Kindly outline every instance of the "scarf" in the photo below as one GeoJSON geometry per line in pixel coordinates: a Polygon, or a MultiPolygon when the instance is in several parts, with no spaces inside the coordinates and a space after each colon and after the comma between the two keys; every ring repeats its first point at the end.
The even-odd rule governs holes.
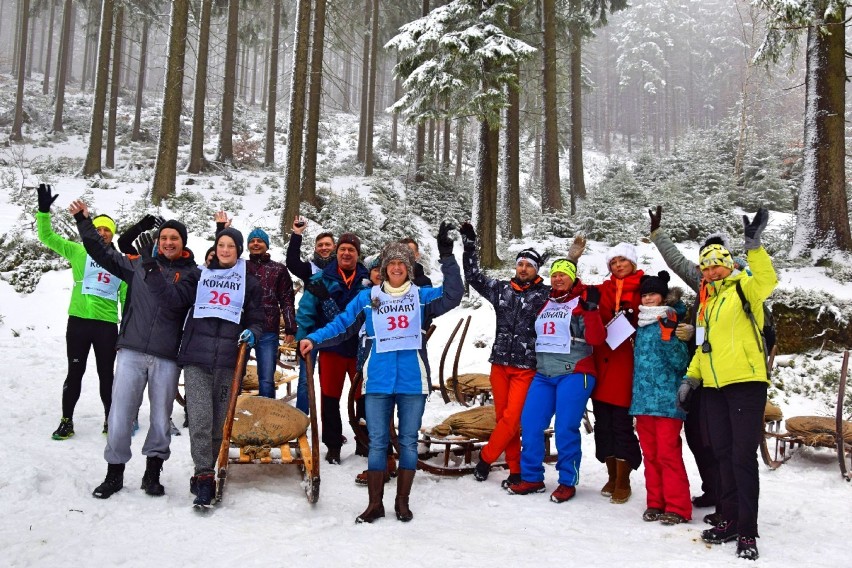
{"type": "Polygon", "coordinates": [[[406,280],[403,285],[397,288],[392,287],[387,281],[382,283],[383,291],[389,295],[395,297],[401,297],[410,290],[411,284],[411,280],[406,280]]]}
{"type": "Polygon", "coordinates": [[[669,307],[667,306],[649,306],[639,305],[638,326],[647,326],[656,323],[661,319],[667,318],[669,307]]]}

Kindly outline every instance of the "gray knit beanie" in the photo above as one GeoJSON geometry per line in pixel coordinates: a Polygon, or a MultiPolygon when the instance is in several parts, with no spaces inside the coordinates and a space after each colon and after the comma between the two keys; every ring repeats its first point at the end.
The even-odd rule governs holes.
{"type": "Polygon", "coordinates": [[[414,256],[410,248],[405,244],[397,242],[390,242],[383,247],[381,255],[381,272],[382,278],[386,281],[388,280],[387,267],[392,260],[401,260],[406,266],[409,280],[413,278],[414,272],[413,268],[414,260],[414,256]]]}

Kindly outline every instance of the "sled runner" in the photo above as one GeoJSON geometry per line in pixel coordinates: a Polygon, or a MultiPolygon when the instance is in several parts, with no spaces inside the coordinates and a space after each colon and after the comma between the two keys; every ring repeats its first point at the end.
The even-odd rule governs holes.
{"type": "Polygon", "coordinates": [[[439,384],[438,388],[445,403],[455,400],[466,407],[471,406],[472,402],[478,400],[481,406],[491,397],[491,386],[489,374],[475,373],[458,374],[459,362],[464,341],[471,322],[471,315],[466,318],[460,319],[450,336],[443,350],[439,366],[439,384]],[[455,355],[452,376],[444,380],[444,368],[448,353],[457,334],[463,323],[464,324],[455,355]]]}
{"type": "MultiPolygon", "coordinates": [[[[304,432],[294,440],[280,439],[276,440],[275,436],[281,434],[273,429],[266,430],[267,439],[260,439],[252,443],[246,443],[246,438],[235,436],[234,421],[241,420],[263,432],[263,425],[252,419],[250,412],[243,411],[238,415],[238,402],[247,356],[247,346],[242,343],[234,374],[228,408],[223,430],[223,437],[217,461],[217,474],[216,501],[221,501],[230,464],[260,464],[293,465],[298,466],[302,474],[304,489],[309,503],[313,504],[317,502],[319,495],[320,478],[319,469],[319,445],[314,383],[312,379],[307,381],[310,418],[305,417],[302,413],[288,405],[287,412],[298,412],[310,426],[310,433],[304,432]]],[[[286,405],[284,401],[249,396],[256,403],[286,405]]],[[[310,356],[307,360],[308,376],[313,378],[313,362],[310,356]]]]}
{"type": "Polygon", "coordinates": [[[843,355],[835,417],[802,416],[789,418],[785,420],[786,432],[781,433],[777,422],[774,429],[767,429],[764,441],[765,447],[767,438],[773,438],[775,442],[775,453],[769,464],[771,468],[776,469],[791,458],[795,450],[805,446],[820,448],[830,448],[836,451],[841,474],[846,481],[852,481],[852,430],[852,421],[844,420],[843,414],[849,362],[849,351],[845,351],[843,355]],[[847,468],[847,456],[850,456],[850,464],[847,468]]]}

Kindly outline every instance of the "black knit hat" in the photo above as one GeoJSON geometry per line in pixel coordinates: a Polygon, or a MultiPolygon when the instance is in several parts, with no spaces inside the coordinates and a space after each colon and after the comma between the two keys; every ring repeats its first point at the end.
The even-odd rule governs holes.
{"type": "Polygon", "coordinates": [[[656,276],[643,275],[640,280],[639,290],[640,296],[645,294],[656,293],[660,294],[665,299],[669,292],[668,283],[670,280],[670,276],[668,272],[662,269],[656,276]]]}
{"type": "Polygon", "coordinates": [[[524,259],[530,262],[535,266],[537,270],[541,268],[547,257],[539,254],[535,249],[531,248],[527,248],[519,252],[516,257],[516,265],[519,260],[524,259]]]}
{"type": "Polygon", "coordinates": [[[159,228],[158,233],[158,238],[163,229],[172,229],[176,231],[179,235],[185,248],[187,246],[188,238],[187,230],[185,225],[179,221],[173,219],[164,222],[159,228]]]}
{"type": "Polygon", "coordinates": [[[217,234],[216,237],[214,246],[218,245],[218,243],[222,236],[229,236],[234,242],[236,246],[237,250],[237,257],[241,256],[243,249],[243,245],[244,241],[243,236],[241,232],[233,228],[228,228],[224,229],[217,234]]]}

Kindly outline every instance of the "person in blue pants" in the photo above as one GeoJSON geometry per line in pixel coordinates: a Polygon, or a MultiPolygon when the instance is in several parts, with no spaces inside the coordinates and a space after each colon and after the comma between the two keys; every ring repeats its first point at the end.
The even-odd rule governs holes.
{"type": "Polygon", "coordinates": [[[579,479],[581,452],[580,425],[586,405],[595,384],[595,367],[591,356],[593,346],[605,342],[606,334],[597,306],[599,294],[594,287],[585,287],[576,277],[576,263],[566,259],[557,259],[551,267],[551,291],[549,299],[536,319],[536,373],[529,388],[521,418],[522,438],[521,461],[521,478],[519,482],[505,484],[508,493],[521,495],[545,492],[543,460],[545,456],[544,434],[555,414],[555,431],[558,460],[556,466],[559,473],[559,485],[551,496],[551,501],[560,503],[574,497],[579,479]]]}

